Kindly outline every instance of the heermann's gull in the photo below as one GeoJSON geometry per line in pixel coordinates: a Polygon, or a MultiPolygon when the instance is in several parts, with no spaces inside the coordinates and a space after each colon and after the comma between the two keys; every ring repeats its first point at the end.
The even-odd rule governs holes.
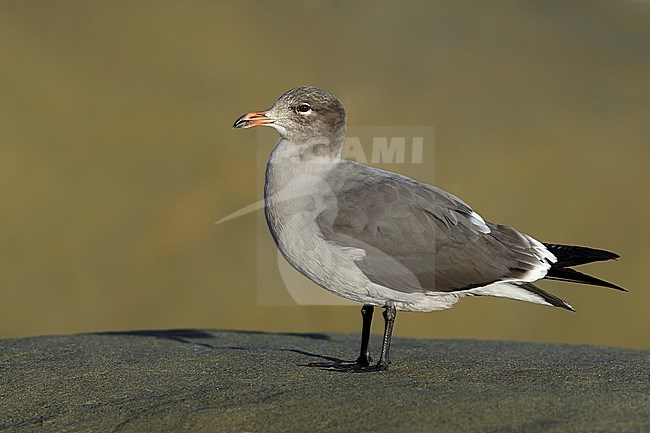
{"type": "Polygon", "coordinates": [[[521,300],[573,310],[569,303],[531,284],[542,278],[589,284],[624,290],[619,286],[576,271],[569,267],[592,262],[619,258],[616,253],[584,247],[542,243],[512,228],[487,222],[459,198],[436,187],[393,173],[373,168],[341,158],[346,128],[346,113],[339,100],[324,90],[310,86],[296,87],[282,95],[269,110],[246,113],[234,122],[234,128],[269,126],[277,130],[281,137],[268,159],[264,190],[266,218],[273,238],[286,260],[301,273],[322,287],[340,296],[362,303],[363,330],[360,355],[356,362],[332,366],[338,370],[361,371],[388,369],[390,343],[396,311],[433,311],[449,308],[463,296],[487,295],[521,300]],[[368,348],[372,316],[375,306],[384,308],[385,328],[380,360],[371,367],[368,348]]]}

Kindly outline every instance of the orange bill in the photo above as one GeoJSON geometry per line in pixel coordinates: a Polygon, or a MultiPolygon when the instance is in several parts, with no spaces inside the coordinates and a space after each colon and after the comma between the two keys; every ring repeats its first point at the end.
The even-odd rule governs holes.
{"type": "Polygon", "coordinates": [[[272,119],[266,115],[266,111],[253,111],[245,114],[239,117],[234,124],[232,128],[250,128],[250,127],[267,125],[273,123],[272,119]]]}

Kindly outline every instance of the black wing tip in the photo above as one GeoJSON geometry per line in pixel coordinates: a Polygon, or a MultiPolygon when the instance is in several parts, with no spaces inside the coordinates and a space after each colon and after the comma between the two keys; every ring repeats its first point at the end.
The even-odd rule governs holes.
{"type": "Polygon", "coordinates": [[[613,283],[592,276],[575,270],[571,268],[551,268],[544,278],[554,280],[592,285],[608,288],[620,291],[627,292],[626,289],[613,283]]]}
{"type": "Polygon", "coordinates": [[[619,291],[628,293],[630,291],[626,289],[625,288],[612,283],[608,283],[610,284],[604,287],[606,287],[619,291]]]}
{"type": "Polygon", "coordinates": [[[627,290],[622,287],[604,280],[576,271],[572,267],[599,261],[616,260],[620,258],[620,255],[614,252],[587,247],[548,243],[544,245],[556,256],[557,262],[553,263],[546,276],[549,279],[587,284],[609,288],[620,291],[627,292],[627,290]]]}
{"type": "Polygon", "coordinates": [[[603,280],[599,280],[604,283],[606,283],[601,285],[601,286],[609,288],[623,292],[629,292],[628,290],[620,286],[610,282],[603,280]]]}
{"type": "Polygon", "coordinates": [[[600,253],[601,258],[602,256],[602,260],[612,260],[617,261],[620,257],[620,255],[614,252],[607,251],[603,250],[598,250],[600,253]]]}
{"type": "Polygon", "coordinates": [[[561,268],[577,266],[589,263],[601,261],[616,260],[620,258],[619,254],[610,251],[588,247],[558,244],[546,243],[544,245],[550,252],[556,256],[557,262],[553,263],[552,267],[557,268],[561,268]]]}

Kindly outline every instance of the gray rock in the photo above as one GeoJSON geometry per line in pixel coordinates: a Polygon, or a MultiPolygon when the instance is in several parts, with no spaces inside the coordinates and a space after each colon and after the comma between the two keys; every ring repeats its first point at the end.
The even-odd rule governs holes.
{"type": "MultiPolygon", "coordinates": [[[[0,340],[0,431],[92,432],[366,432],[650,432],[650,352],[598,347],[487,341],[455,341],[394,339],[390,372],[356,374],[327,371],[307,365],[312,362],[326,362],[341,358],[355,358],[359,335],[294,334],[230,331],[169,330],[40,337],[0,340]]],[[[380,339],[374,335],[375,353],[380,339]]]]}

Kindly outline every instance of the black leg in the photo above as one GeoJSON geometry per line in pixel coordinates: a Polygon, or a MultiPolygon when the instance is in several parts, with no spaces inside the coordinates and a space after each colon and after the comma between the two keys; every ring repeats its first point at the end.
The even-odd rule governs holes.
{"type": "Polygon", "coordinates": [[[389,357],[390,346],[393,328],[396,315],[396,308],[392,303],[388,303],[383,314],[385,321],[385,327],[380,358],[378,363],[374,365],[369,365],[371,361],[368,351],[370,335],[372,318],[374,311],[374,307],[370,305],[364,305],[361,310],[363,319],[361,348],[359,358],[354,362],[348,362],[335,359],[333,362],[323,362],[309,363],[308,366],[322,368],[328,370],[343,372],[369,372],[387,370],[390,362],[389,357]]]}
{"type": "Polygon", "coordinates": [[[363,324],[362,325],[362,334],[360,354],[356,362],[360,367],[368,367],[371,360],[369,354],[369,344],[371,328],[372,319],[374,311],[374,306],[370,305],[363,305],[361,311],[363,324]]]}
{"type": "Polygon", "coordinates": [[[385,327],[380,358],[375,369],[380,370],[387,370],[390,363],[389,358],[390,345],[394,323],[396,316],[396,309],[394,305],[389,303],[385,308],[383,314],[385,321],[385,327]]]}

